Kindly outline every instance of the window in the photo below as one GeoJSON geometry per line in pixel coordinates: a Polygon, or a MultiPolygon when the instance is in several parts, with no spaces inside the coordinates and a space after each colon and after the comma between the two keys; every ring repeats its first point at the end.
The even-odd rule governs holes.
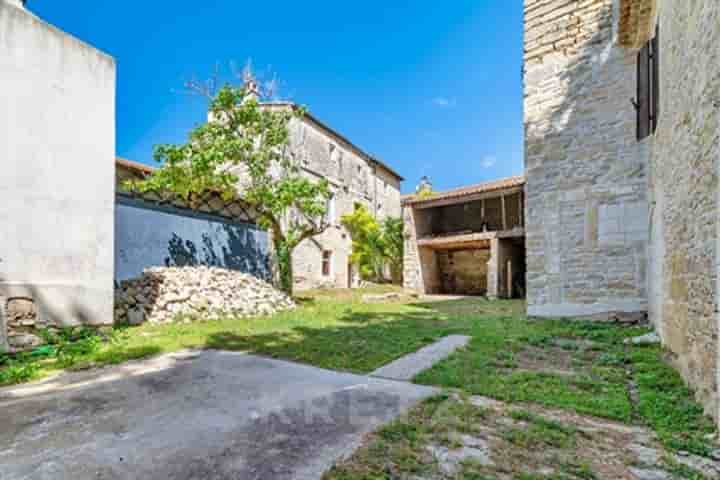
{"type": "Polygon", "coordinates": [[[326,277],[331,275],[331,269],[332,251],[323,251],[322,256],[322,275],[326,277]]]}
{"type": "Polygon", "coordinates": [[[633,101],[637,114],[637,139],[640,141],[655,133],[658,124],[660,88],[659,81],[659,25],[655,37],[646,44],[638,53],[637,66],[637,99],[633,101]]]}
{"type": "Polygon", "coordinates": [[[332,226],[336,221],[335,196],[331,195],[326,202],[326,208],[325,221],[332,226]]]}

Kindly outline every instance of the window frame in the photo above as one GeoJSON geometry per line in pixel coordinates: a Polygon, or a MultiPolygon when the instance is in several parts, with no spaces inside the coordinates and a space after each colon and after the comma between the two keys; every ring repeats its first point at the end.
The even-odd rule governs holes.
{"type": "Polygon", "coordinates": [[[321,273],[323,277],[332,277],[332,264],[333,252],[330,250],[323,250],[321,254],[321,273]]]}

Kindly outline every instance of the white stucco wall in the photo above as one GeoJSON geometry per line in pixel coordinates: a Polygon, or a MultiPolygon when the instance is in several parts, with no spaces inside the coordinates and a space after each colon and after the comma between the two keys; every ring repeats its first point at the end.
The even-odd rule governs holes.
{"type": "Polygon", "coordinates": [[[113,220],[115,132],[115,62],[112,58],[49,25],[23,9],[0,0],[0,158],[0,301],[16,297],[31,297],[36,303],[40,316],[52,322],[67,324],[79,322],[101,324],[113,322],[113,220]]]}

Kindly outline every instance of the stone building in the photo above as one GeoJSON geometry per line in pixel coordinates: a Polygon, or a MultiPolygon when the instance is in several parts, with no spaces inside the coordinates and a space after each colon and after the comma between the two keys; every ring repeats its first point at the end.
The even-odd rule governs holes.
{"type": "Polygon", "coordinates": [[[496,298],[524,297],[525,282],[524,177],[509,178],[436,193],[420,193],[403,198],[405,235],[404,286],[422,294],[451,294],[484,295],[496,298]]]}
{"type": "MultiPolygon", "coordinates": [[[[358,285],[359,275],[349,261],[352,244],[350,236],[339,220],[342,216],[351,212],[359,205],[363,205],[380,220],[389,217],[401,218],[400,184],[404,179],[389,166],[361,149],[345,137],[311,114],[307,113],[301,118],[294,118],[290,123],[291,145],[294,155],[304,173],[311,178],[328,180],[333,196],[328,205],[328,216],[330,227],[322,234],[304,241],[295,250],[293,258],[293,270],[296,288],[301,290],[322,287],[351,288],[358,285]]],[[[266,108],[295,108],[295,104],[283,102],[265,103],[266,108]]]]}
{"type": "Polygon", "coordinates": [[[674,0],[525,0],[525,53],[524,62],[527,204],[526,224],[528,309],[530,315],[604,318],[630,312],[647,312],[683,375],[712,415],[718,416],[718,289],[719,247],[718,176],[720,165],[720,5],[716,0],[678,1],[674,0]]]}
{"type": "Polygon", "coordinates": [[[25,9],[19,0],[0,0],[0,118],[0,309],[0,350],[32,346],[38,338],[26,332],[38,327],[79,324],[110,324],[113,320],[113,228],[115,153],[115,96],[116,66],[113,58],[48,24],[25,9]]]}

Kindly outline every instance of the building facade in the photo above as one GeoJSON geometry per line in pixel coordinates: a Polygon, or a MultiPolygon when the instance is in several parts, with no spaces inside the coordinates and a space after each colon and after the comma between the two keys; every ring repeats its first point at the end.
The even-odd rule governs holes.
{"type": "Polygon", "coordinates": [[[29,332],[41,327],[80,324],[111,324],[113,320],[113,223],[115,172],[115,94],[116,66],[113,58],[49,25],[25,9],[24,2],[0,0],[0,87],[4,93],[0,99],[0,226],[0,350],[32,347],[39,339],[29,332]]]}
{"type": "Polygon", "coordinates": [[[513,177],[443,192],[411,195],[403,198],[405,247],[404,254],[404,287],[422,294],[449,294],[482,295],[494,298],[510,298],[523,297],[525,293],[525,274],[524,189],[525,181],[523,177],[513,177]]]}
{"type": "Polygon", "coordinates": [[[648,312],[675,364],[711,414],[718,418],[718,256],[720,236],[718,177],[720,170],[720,5],[714,0],[600,0],[569,2],[562,0],[525,0],[525,53],[524,64],[527,201],[528,311],[530,315],[604,318],[635,312],[648,312]]]}
{"type": "MultiPolygon", "coordinates": [[[[292,119],[289,127],[291,136],[290,145],[295,159],[304,175],[316,180],[327,179],[333,196],[328,203],[328,218],[330,226],[321,234],[304,241],[293,252],[293,272],[296,289],[300,290],[324,287],[339,288],[352,288],[359,285],[359,274],[349,260],[352,249],[352,241],[348,232],[341,224],[342,215],[351,213],[359,204],[365,207],[381,221],[388,217],[401,218],[401,203],[400,184],[404,179],[389,166],[363,150],[339,133],[311,114],[307,113],[302,117],[292,119]]],[[[282,102],[265,103],[265,108],[295,108],[294,104],[282,102]]]]}

